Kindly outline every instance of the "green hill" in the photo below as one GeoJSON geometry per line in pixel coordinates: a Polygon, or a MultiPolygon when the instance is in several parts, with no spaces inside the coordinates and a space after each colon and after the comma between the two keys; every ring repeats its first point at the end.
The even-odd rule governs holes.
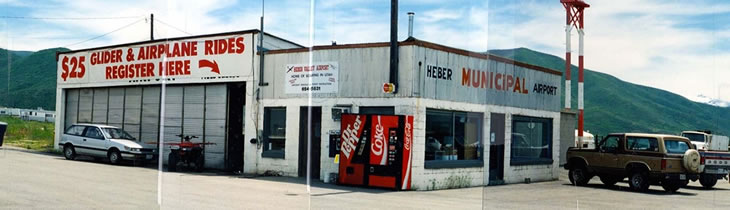
{"type": "MultiPolygon", "coordinates": [[[[604,135],[611,132],[643,132],[676,134],[683,130],[698,129],[709,129],[725,135],[730,134],[730,108],[724,108],[691,101],[679,95],[666,91],[650,87],[629,83],[610,75],[586,69],[584,77],[585,81],[585,129],[599,135],[604,135]]],[[[492,50],[488,52],[498,56],[511,58],[515,60],[557,70],[564,72],[565,61],[561,58],[523,48],[504,50],[492,50]]],[[[572,108],[577,109],[577,81],[578,69],[574,65],[571,72],[574,79],[572,85],[572,108]]]]}
{"type": "Polygon", "coordinates": [[[35,108],[40,107],[49,110],[55,110],[56,70],[56,62],[55,57],[57,51],[68,51],[68,49],[62,48],[53,48],[31,53],[23,51],[8,51],[0,48],[0,79],[2,86],[0,86],[0,106],[24,108],[35,108]],[[8,80],[8,58],[10,58],[10,80],[8,80]]]}

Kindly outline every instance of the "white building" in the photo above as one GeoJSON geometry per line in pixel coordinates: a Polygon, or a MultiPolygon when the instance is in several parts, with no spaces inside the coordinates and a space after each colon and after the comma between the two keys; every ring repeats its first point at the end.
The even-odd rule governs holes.
{"type": "Polygon", "coordinates": [[[383,93],[383,84],[389,82],[389,43],[376,43],[305,47],[265,33],[263,45],[264,55],[259,55],[259,30],[245,31],[142,42],[66,52],[58,54],[58,72],[56,142],[67,127],[74,123],[100,123],[122,127],[142,142],[158,141],[159,129],[164,129],[163,141],[179,141],[178,134],[201,136],[203,141],[217,143],[206,148],[206,167],[227,170],[240,170],[249,174],[263,174],[270,171],[289,176],[305,176],[307,127],[312,127],[312,176],[328,182],[338,170],[333,158],[338,148],[331,146],[340,129],[336,111],[347,110],[357,113],[376,113],[414,116],[413,180],[412,188],[422,190],[485,185],[491,183],[556,180],[559,176],[561,120],[561,72],[526,64],[503,58],[476,53],[414,39],[399,42],[399,53],[397,93],[383,93]],[[78,69],[63,68],[70,62],[80,62],[78,69]],[[168,65],[167,75],[163,77],[160,70],[163,65],[168,65]],[[161,85],[164,80],[166,84],[163,95],[161,85]]]}

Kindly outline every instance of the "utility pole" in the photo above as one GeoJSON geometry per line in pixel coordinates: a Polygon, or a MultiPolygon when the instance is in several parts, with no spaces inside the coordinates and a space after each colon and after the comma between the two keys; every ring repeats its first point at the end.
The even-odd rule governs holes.
{"type": "Polygon", "coordinates": [[[150,15],[150,40],[154,40],[153,26],[154,24],[154,15],[152,12],[150,15]]]}

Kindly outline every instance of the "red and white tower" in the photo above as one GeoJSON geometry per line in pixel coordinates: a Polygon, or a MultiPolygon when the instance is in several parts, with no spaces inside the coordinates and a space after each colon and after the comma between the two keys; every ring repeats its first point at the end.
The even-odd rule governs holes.
{"type": "Polygon", "coordinates": [[[577,28],[579,36],[579,57],[578,94],[578,107],[579,111],[578,122],[578,130],[579,148],[582,144],[584,127],[584,103],[583,99],[584,87],[583,83],[584,81],[584,30],[583,32],[584,24],[584,9],[591,6],[582,0],[560,0],[566,10],[566,65],[565,104],[565,109],[571,109],[571,31],[573,27],[577,28]]]}

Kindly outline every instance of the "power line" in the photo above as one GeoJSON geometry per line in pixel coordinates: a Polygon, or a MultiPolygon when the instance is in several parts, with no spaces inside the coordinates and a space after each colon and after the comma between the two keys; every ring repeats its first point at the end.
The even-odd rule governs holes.
{"type": "Polygon", "coordinates": [[[142,16],[130,16],[108,17],[42,17],[22,16],[0,16],[0,19],[24,19],[45,20],[98,20],[119,19],[130,19],[139,18],[142,16]]]}
{"type": "Polygon", "coordinates": [[[71,46],[76,45],[87,42],[93,40],[103,37],[107,35],[115,32],[128,27],[137,23],[145,19],[140,19],[131,23],[121,27],[114,30],[98,36],[85,40],[71,44],[64,46],[64,48],[70,47],[71,46]]]}
{"type": "Polygon", "coordinates": [[[158,22],[169,27],[181,32],[185,33],[189,35],[194,35],[188,32],[178,28],[170,24],[166,23],[163,21],[162,21],[158,18],[153,21],[158,22]]]}

